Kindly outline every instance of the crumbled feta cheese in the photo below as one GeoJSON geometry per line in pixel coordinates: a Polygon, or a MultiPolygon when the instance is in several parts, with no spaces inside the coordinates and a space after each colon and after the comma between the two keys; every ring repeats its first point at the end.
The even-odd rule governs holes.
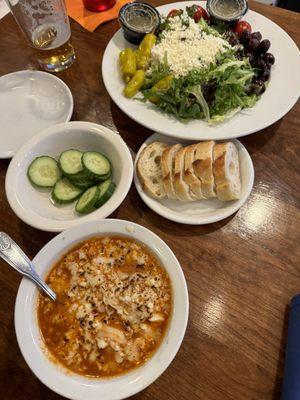
{"type": "Polygon", "coordinates": [[[165,30],[162,34],[162,40],[152,48],[152,62],[164,62],[165,55],[171,71],[175,77],[185,76],[190,70],[206,67],[215,62],[217,54],[221,53],[230,47],[229,43],[222,38],[209,35],[202,31],[199,24],[195,23],[193,19],[189,18],[189,26],[183,26],[180,17],[176,16],[170,20],[170,30],[165,30]]]}

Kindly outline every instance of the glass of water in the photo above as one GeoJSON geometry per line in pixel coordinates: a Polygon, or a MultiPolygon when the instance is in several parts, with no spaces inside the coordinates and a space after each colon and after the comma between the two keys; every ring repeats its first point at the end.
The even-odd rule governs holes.
{"type": "Polygon", "coordinates": [[[21,29],[36,52],[37,58],[40,65],[44,70],[51,72],[56,72],[61,71],[69,67],[75,60],[75,55],[73,47],[70,41],[71,31],[65,5],[64,0],[6,0],[7,3],[13,15],[21,29]]]}

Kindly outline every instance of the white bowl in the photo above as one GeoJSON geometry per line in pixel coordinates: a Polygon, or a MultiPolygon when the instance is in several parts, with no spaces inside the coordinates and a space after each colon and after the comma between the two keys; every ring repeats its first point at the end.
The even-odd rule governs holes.
{"type": "Polygon", "coordinates": [[[68,122],[51,127],[36,135],[19,150],[10,163],[6,177],[5,188],[8,201],[15,214],[26,223],[36,228],[46,231],[59,232],[72,227],[79,223],[107,217],[120,205],[126,196],[131,186],[133,174],[133,164],[130,152],[126,144],[120,136],[109,129],[97,124],[86,122],[68,122]],[[59,206],[55,205],[51,201],[50,191],[38,190],[31,185],[27,177],[27,170],[29,165],[34,158],[41,155],[49,155],[57,158],[61,152],[71,148],[87,151],[92,150],[103,152],[111,160],[113,171],[113,180],[116,185],[116,189],[112,196],[102,207],[87,215],[78,215],[75,211],[75,203],[59,206]]]}
{"type": "Polygon", "coordinates": [[[50,241],[36,256],[33,261],[37,271],[44,278],[55,263],[64,254],[77,243],[95,235],[111,234],[127,236],[140,241],[147,245],[156,255],[169,274],[173,292],[173,308],[171,318],[166,335],[156,352],[145,364],[126,374],[114,378],[90,379],[67,371],[50,361],[42,349],[42,340],[37,321],[36,308],[39,291],[33,283],[24,277],[21,283],[16,300],[15,311],[15,326],[17,338],[21,351],[27,363],[35,375],[48,387],[61,395],[74,400],[117,400],[126,398],[144,389],[158,378],[173,360],[181,344],[185,333],[188,317],[188,295],[185,277],[178,261],[169,247],[156,234],[141,226],[127,221],[111,219],[105,219],[86,223],[63,232],[50,241]]]}
{"type": "Polygon", "coordinates": [[[168,137],[155,133],[146,140],[140,148],[136,156],[135,162],[134,181],[137,191],[144,202],[154,211],[163,217],[178,223],[194,225],[200,225],[213,223],[226,218],[238,211],[246,201],[252,191],[254,180],[254,170],[251,158],[245,147],[237,140],[231,140],[237,148],[239,156],[242,190],[241,199],[233,201],[221,201],[216,198],[191,202],[185,202],[176,200],[168,199],[157,200],[148,195],[143,189],[136,172],[136,165],[139,157],[145,146],[154,141],[161,141],[171,145],[175,143],[181,143],[187,145],[192,142],[189,142],[168,137]]]}

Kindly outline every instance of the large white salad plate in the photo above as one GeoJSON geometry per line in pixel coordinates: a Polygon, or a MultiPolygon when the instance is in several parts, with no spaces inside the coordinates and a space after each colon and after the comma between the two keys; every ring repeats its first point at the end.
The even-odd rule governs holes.
{"type": "Polygon", "coordinates": [[[86,122],[70,122],[53,126],[36,135],[19,150],[10,163],[6,177],[5,188],[8,201],[15,214],[27,224],[45,231],[60,232],[86,221],[90,221],[101,218],[105,218],[109,215],[122,203],[130,188],[133,176],[133,164],[132,157],[128,148],[121,136],[107,128],[97,124],[86,122]],[[84,151],[92,150],[101,152],[109,158],[112,165],[113,178],[116,188],[111,198],[102,206],[90,214],[78,215],[75,211],[75,203],[58,206],[51,201],[50,190],[37,190],[29,181],[27,174],[28,167],[35,158],[42,155],[48,155],[57,159],[61,152],[72,148],[84,151]]]}
{"type": "Polygon", "coordinates": [[[217,199],[210,199],[191,202],[184,202],[177,200],[167,199],[157,200],[145,193],[139,180],[136,171],[136,166],[139,156],[146,145],[154,141],[161,141],[171,145],[175,143],[189,144],[188,142],[175,140],[174,138],[167,138],[160,134],[152,134],[144,143],[139,150],[135,159],[134,182],[137,190],[143,201],[154,211],[163,217],[178,223],[194,225],[202,225],[216,222],[226,218],[235,213],[245,203],[251,192],[254,180],[254,170],[251,158],[245,147],[237,140],[232,140],[236,146],[239,154],[242,191],[242,197],[238,200],[225,202],[217,199]]]}
{"type": "Polygon", "coordinates": [[[0,130],[1,134],[0,147],[0,158],[9,158],[13,156],[19,148],[38,132],[53,125],[60,123],[69,121],[72,115],[73,109],[73,98],[69,88],[64,82],[55,76],[48,73],[39,71],[26,70],[11,73],[0,77],[0,130]]]}
{"type": "MultiPolygon", "coordinates": [[[[196,120],[185,123],[181,122],[174,117],[164,114],[153,105],[124,97],[122,93],[124,86],[118,67],[118,59],[120,51],[127,47],[134,47],[124,39],[121,29],[117,31],[110,41],[105,51],[102,64],[102,76],[107,90],[113,100],[121,110],[138,123],[154,131],[173,137],[191,140],[206,140],[210,139],[217,140],[236,138],[256,132],[274,123],[284,116],[295,104],[300,94],[300,53],[296,45],[286,32],[273,22],[265,17],[253,11],[249,10],[244,18],[251,24],[253,31],[261,31],[262,37],[271,40],[270,52],[274,54],[276,61],[271,73],[271,78],[265,93],[252,109],[246,109],[220,124],[212,126],[201,120],[196,120]]],[[[206,1],[186,1],[159,6],[157,11],[166,16],[170,10],[176,8],[182,9],[193,4],[199,4],[205,7],[206,1]]]]}
{"type": "Polygon", "coordinates": [[[169,274],[172,287],[173,299],[173,307],[170,322],[165,336],[161,344],[150,359],[143,365],[126,374],[112,378],[92,379],[72,373],[49,360],[44,349],[41,334],[38,326],[36,310],[39,291],[35,285],[24,277],[19,288],[15,308],[15,326],[17,338],[21,351],[27,363],[35,375],[48,387],[62,396],[74,400],[118,400],[126,398],[142,390],[156,380],[170,364],[179,349],[184,336],[187,324],[189,304],[187,287],[183,272],[177,259],[169,247],[156,235],[146,228],[128,221],[113,219],[101,220],[97,219],[72,228],[58,235],[42,248],[32,261],[38,272],[44,279],[51,268],[59,259],[66,252],[75,245],[89,238],[108,234],[126,236],[137,240],[145,244],[153,252],[169,274]]]}

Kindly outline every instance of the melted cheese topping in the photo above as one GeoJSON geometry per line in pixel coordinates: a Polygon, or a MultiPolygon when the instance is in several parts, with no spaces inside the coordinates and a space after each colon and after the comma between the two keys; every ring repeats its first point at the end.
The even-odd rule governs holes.
{"type": "Polygon", "coordinates": [[[170,19],[170,30],[166,30],[162,32],[162,40],[152,48],[152,60],[154,63],[159,62],[163,63],[165,55],[171,71],[175,77],[185,76],[190,70],[206,67],[215,62],[217,54],[221,53],[230,47],[229,43],[222,38],[209,35],[202,31],[199,24],[195,23],[193,19],[186,17],[189,26],[182,26],[181,17],[177,16],[170,19]]]}
{"type": "Polygon", "coordinates": [[[56,359],[75,372],[92,376],[109,376],[124,372],[142,363],[150,356],[160,343],[165,332],[171,309],[171,289],[168,275],[145,246],[126,238],[106,237],[87,241],[68,253],[51,271],[47,281],[59,297],[56,303],[41,295],[38,310],[40,327],[47,346],[56,359]]]}

